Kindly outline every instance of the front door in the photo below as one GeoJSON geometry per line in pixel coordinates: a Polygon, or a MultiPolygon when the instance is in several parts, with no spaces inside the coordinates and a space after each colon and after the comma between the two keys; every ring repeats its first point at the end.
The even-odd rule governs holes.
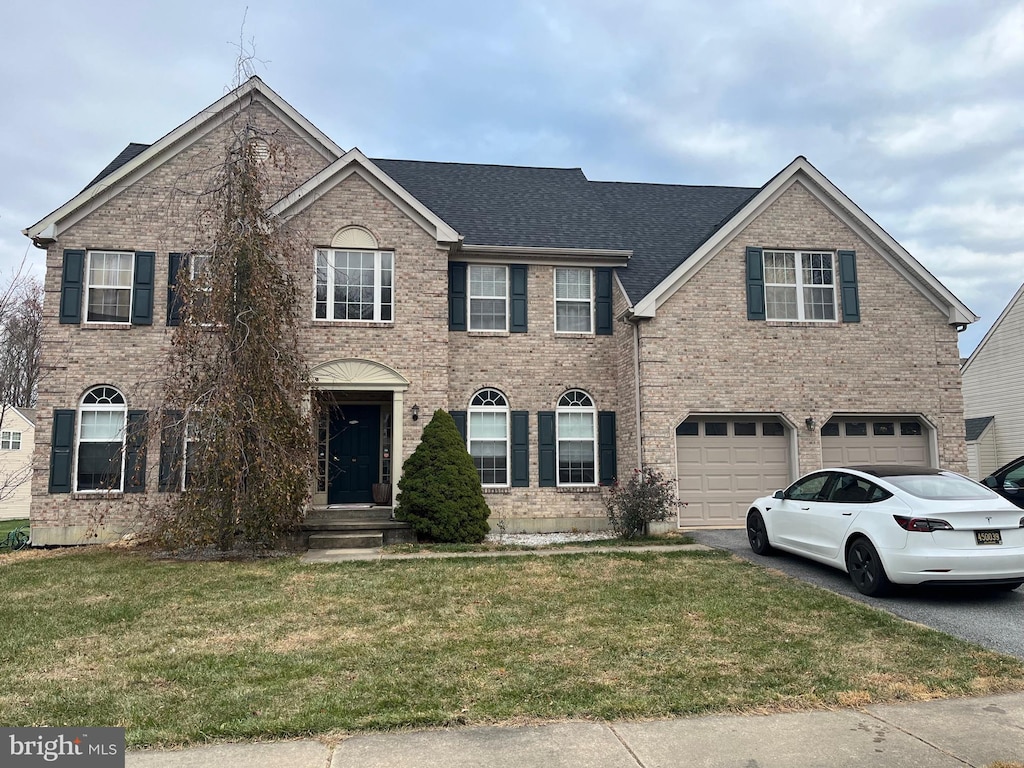
{"type": "Polygon", "coordinates": [[[372,485],[378,481],[380,426],[380,405],[333,405],[330,410],[328,452],[328,504],[372,503],[372,485]]]}

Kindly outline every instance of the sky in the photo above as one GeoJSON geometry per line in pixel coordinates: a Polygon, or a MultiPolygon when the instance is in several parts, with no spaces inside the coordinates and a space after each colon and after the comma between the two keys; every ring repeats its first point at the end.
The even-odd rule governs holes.
{"type": "Polygon", "coordinates": [[[30,272],[42,275],[44,256],[21,232],[78,193],[128,142],[152,143],[231,90],[240,49],[251,55],[254,72],[345,150],[357,146],[369,157],[579,168],[592,180],[760,187],[798,155],[805,156],[982,319],[960,334],[960,354],[969,355],[1024,279],[1024,0],[714,0],[366,0],[183,0],[156,2],[5,0],[0,15],[0,276],[8,277],[25,258],[30,272]]]}

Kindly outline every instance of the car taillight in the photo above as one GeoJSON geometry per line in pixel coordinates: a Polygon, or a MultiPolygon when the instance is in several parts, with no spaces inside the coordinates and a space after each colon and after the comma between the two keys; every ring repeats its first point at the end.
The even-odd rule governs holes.
{"type": "Polygon", "coordinates": [[[913,518],[894,515],[894,519],[900,527],[907,531],[926,532],[930,532],[938,530],[953,530],[953,527],[947,522],[941,519],[923,518],[913,518]]]}

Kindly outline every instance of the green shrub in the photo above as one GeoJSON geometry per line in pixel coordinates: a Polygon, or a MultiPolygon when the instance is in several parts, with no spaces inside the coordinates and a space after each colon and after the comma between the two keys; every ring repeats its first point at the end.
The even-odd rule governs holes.
{"type": "Polygon", "coordinates": [[[670,483],[661,473],[651,468],[634,469],[631,478],[623,485],[617,480],[609,487],[605,501],[608,517],[613,529],[621,537],[626,539],[646,534],[649,522],[666,520],[680,503],[670,483]]]}
{"type": "Polygon", "coordinates": [[[397,519],[409,522],[418,536],[428,541],[451,543],[480,543],[489,531],[487,520],[491,512],[485,502],[478,473],[452,417],[447,412],[438,409],[424,430],[420,444],[404,464],[395,513],[397,519]]]}

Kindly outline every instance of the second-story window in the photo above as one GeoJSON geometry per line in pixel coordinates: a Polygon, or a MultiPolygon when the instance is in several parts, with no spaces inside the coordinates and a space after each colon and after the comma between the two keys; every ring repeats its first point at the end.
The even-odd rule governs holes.
{"type": "Polygon", "coordinates": [[[556,268],[554,272],[555,278],[555,331],[561,333],[593,333],[593,309],[592,270],[585,268],[556,268]]]}
{"type": "Polygon", "coordinates": [[[773,251],[764,250],[765,309],[767,320],[832,321],[836,320],[835,274],[832,252],[773,251]]]}
{"type": "Polygon", "coordinates": [[[317,249],[315,255],[315,295],[314,318],[320,320],[347,320],[389,322],[393,321],[394,296],[394,254],[389,251],[360,251],[317,249]]]}
{"type": "Polygon", "coordinates": [[[89,251],[86,272],[86,322],[130,323],[135,254],[131,252],[89,251]]]}
{"type": "Polygon", "coordinates": [[[508,331],[508,275],[506,266],[478,265],[469,265],[469,331],[508,331]]]}

